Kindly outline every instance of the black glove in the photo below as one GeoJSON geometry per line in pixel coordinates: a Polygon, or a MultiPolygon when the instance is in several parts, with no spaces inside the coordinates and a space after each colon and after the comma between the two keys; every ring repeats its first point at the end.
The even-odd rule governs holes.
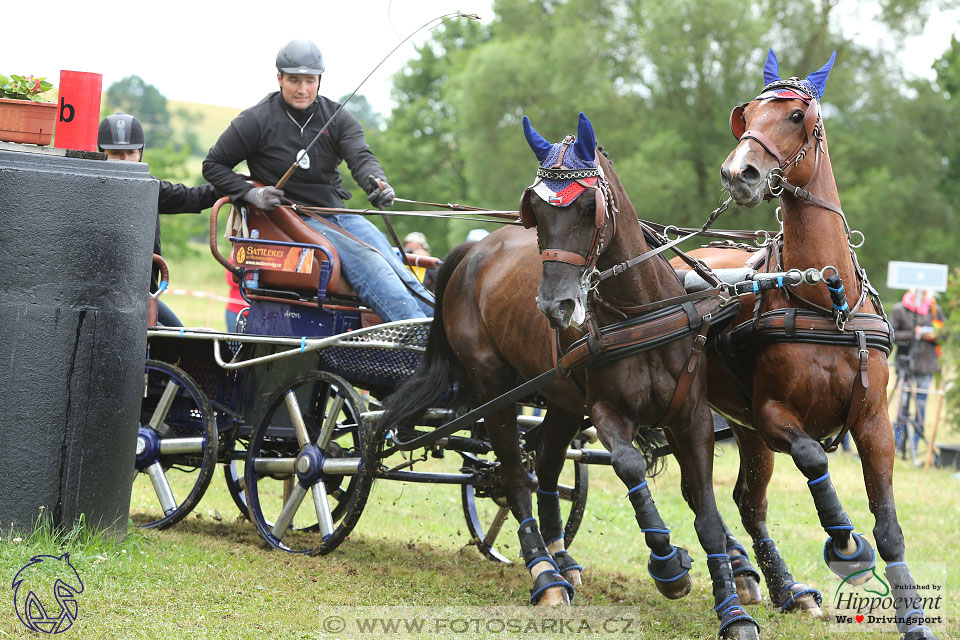
{"type": "Polygon", "coordinates": [[[250,204],[262,210],[271,210],[281,204],[281,198],[285,192],[272,186],[265,186],[265,187],[250,189],[244,196],[244,200],[250,204]]]}
{"type": "Polygon", "coordinates": [[[395,196],[395,190],[382,178],[378,179],[371,175],[370,179],[375,189],[368,194],[368,199],[371,203],[380,208],[389,207],[394,204],[395,196]]]}

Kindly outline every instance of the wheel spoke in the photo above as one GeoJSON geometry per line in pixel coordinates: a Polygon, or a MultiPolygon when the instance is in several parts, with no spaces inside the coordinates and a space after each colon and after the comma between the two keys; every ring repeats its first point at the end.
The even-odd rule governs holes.
{"type": "Polygon", "coordinates": [[[326,488],[323,480],[318,480],[311,488],[314,505],[317,516],[322,539],[333,533],[334,527],[330,507],[327,498],[326,488]]]}
{"type": "Polygon", "coordinates": [[[286,531],[291,527],[294,516],[299,508],[306,494],[306,488],[302,486],[299,482],[295,482],[288,493],[285,485],[285,495],[283,508],[272,529],[273,535],[281,540],[286,531]]]}
{"type": "Polygon", "coordinates": [[[296,458],[255,458],[251,461],[258,474],[264,475],[275,474],[295,474],[295,468],[296,458]]]}
{"type": "Polygon", "coordinates": [[[169,379],[149,421],[148,426],[157,429],[162,425],[178,392],[180,387],[173,378],[169,379]]]}
{"type": "Polygon", "coordinates": [[[335,393],[331,406],[327,414],[319,436],[316,442],[316,446],[321,449],[325,449],[330,440],[339,415],[344,405],[344,398],[331,387],[335,393]]]}
{"type": "Polygon", "coordinates": [[[163,455],[169,455],[195,453],[202,453],[204,448],[204,438],[200,437],[190,437],[188,438],[163,438],[160,442],[160,453],[163,455]]]}
{"type": "Polygon", "coordinates": [[[498,510],[486,533],[484,541],[485,544],[491,547],[493,546],[502,526],[506,521],[510,513],[509,507],[501,506],[498,510]]]}
{"type": "Polygon", "coordinates": [[[299,446],[302,447],[309,442],[309,435],[294,391],[291,389],[286,392],[284,400],[288,409],[289,415],[294,427],[299,446]]]}
{"type": "Polygon", "coordinates": [[[147,467],[146,471],[150,478],[165,515],[170,513],[177,508],[177,503],[169,483],[166,478],[162,465],[157,461],[147,467]]]}

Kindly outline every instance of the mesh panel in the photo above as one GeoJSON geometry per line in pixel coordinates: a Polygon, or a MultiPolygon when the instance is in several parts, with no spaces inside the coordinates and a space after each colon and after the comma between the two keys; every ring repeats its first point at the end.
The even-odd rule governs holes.
{"type": "Polygon", "coordinates": [[[370,382],[394,386],[414,373],[419,365],[422,355],[422,351],[411,351],[397,348],[403,346],[425,348],[430,330],[430,324],[411,325],[390,327],[357,336],[345,336],[344,342],[358,344],[374,342],[392,343],[395,347],[373,348],[335,347],[323,349],[319,352],[320,358],[330,370],[353,382],[370,382]]]}

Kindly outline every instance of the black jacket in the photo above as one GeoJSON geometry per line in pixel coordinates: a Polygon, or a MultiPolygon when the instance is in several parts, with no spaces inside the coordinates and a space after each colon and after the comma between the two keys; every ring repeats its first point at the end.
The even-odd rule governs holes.
{"type": "MultiPolygon", "coordinates": [[[[279,92],[274,92],[236,117],[210,150],[203,164],[203,177],[225,195],[229,195],[234,202],[239,202],[252,187],[232,171],[235,166],[245,159],[252,178],[267,185],[275,185],[295,160],[299,150],[305,148],[340,105],[320,95],[309,109],[301,111],[287,106],[279,92]]],[[[297,168],[283,188],[286,197],[292,201],[313,206],[342,207],[344,200],[350,198],[350,193],[344,189],[337,166],[345,160],[355,180],[368,193],[376,187],[370,184],[370,175],[382,178],[386,175],[367,144],[359,121],[346,110],[341,110],[330,124],[329,131],[321,135],[309,152],[310,169],[297,168]]]]}
{"type": "MultiPolygon", "coordinates": [[[[158,214],[198,213],[212,206],[219,197],[213,185],[205,184],[193,187],[161,180],[158,201],[158,214]]],[[[158,215],[156,223],[154,250],[155,254],[161,255],[161,229],[158,215]]],[[[152,268],[151,292],[156,291],[158,279],[158,268],[152,268]]]]}

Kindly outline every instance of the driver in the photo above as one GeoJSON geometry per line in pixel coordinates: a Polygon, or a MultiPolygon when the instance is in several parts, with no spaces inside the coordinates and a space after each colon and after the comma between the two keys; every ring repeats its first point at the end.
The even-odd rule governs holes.
{"type": "MultiPolygon", "coordinates": [[[[313,206],[342,208],[351,194],[344,189],[337,166],[344,160],[358,184],[367,191],[370,202],[379,207],[392,206],[395,192],[385,180],[383,170],[367,144],[359,121],[346,110],[341,110],[307,154],[301,153],[340,105],[317,92],[324,67],[322,54],[314,43],[304,40],[293,40],[279,51],[276,61],[279,89],[237,116],[209,152],[203,164],[203,176],[221,192],[237,203],[248,203],[266,211],[278,206],[284,194],[291,201],[313,206]],[[254,188],[232,171],[235,166],[245,160],[253,179],[266,185],[275,185],[297,156],[300,165],[282,190],[269,186],[254,188]]],[[[433,297],[404,265],[377,228],[362,215],[333,213],[321,221],[301,215],[304,221],[333,244],[341,258],[341,270],[361,301],[385,321],[433,317],[433,297]]]]}

